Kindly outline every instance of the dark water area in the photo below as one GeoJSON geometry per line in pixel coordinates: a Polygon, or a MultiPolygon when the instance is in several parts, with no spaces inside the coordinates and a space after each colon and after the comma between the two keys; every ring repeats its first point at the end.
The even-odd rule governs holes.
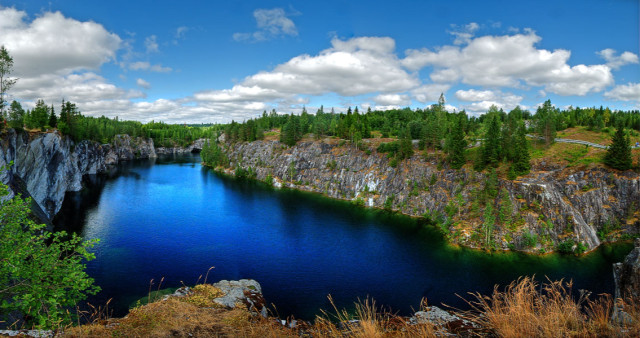
{"type": "Polygon", "coordinates": [[[99,238],[100,242],[94,249],[97,258],[87,264],[87,270],[103,291],[88,300],[95,305],[103,305],[109,298],[115,315],[124,315],[131,303],[147,294],[152,279],[154,290],[163,276],[162,288],[192,285],[213,266],[208,280],[252,278],[260,282],[267,301],[274,304],[281,318],[291,315],[309,320],[322,309],[331,310],[327,295],[331,295],[339,307],[351,307],[357,299],[374,298],[376,302],[403,314],[419,308],[420,300],[425,297],[432,306],[442,303],[461,308],[467,305],[456,294],[466,296],[468,292],[491,293],[495,284],[505,285],[521,276],[535,274],[538,280],[566,278],[574,280],[574,290],[585,289],[597,293],[613,293],[612,263],[619,261],[632,249],[629,243],[605,246],[584,257],[553,255],[538,256],[516,253],[490,253],[448,245],[435,228],[421,220],[377,210],[358,208],[347,202],[332,200],[318,195],[290,190],[275,190],[255,182],[240,181],[220,175],[200,165],[199,155],[190,155],[129,162],[121,165],[109,175],[92,175],[85,180],[86,190],[67,194],[63,207],[55,221],[56,227],[77,232],[87,239],[99,238]]]}

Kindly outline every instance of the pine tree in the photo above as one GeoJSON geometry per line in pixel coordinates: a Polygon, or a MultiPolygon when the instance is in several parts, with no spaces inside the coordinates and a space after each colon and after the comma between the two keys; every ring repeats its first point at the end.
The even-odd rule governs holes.
{"type": "Polygon", "coordinates": [[[631,149],[628,137],[625,137],[624,128],[623,124],[619,124],[618,128],[612,139],[612,143],[608,149],[604,159],[605,164],[615,169],[624,170],[630,169],[632,166],[631,149]]]}
{"type": "Polygon", "coordinates": [[[57,127],[57,118],[54,111],[53,106],[52,106],[50,110],[49,118],[48,119],[48,123],[49,127],[53,128],[57,127]]]}
{"type": "Polygon", "coordinates": [[[482,150],[482,162],[486,165],[495,166],[499,163],[500,159],[501,150],[500,143],[500,126],[499,117],[495,114],[491,114],[489,117],[488,126],[484,138],[482,150]]]}
{"type": "Polygon", "coordinates": [[[465,150],[467,144],[464,138],[463,121],[461,117],[458,117],[455,125],[452,131],[451,136],[451,142],[450,157],[451,167],[455,169],[459,169],[466,163],[465,150]]]}
{"type": "Polygon", "coordinates": [[[521,121],[519,125],[516,130],[516,134],[514,138],[514,150],[513,167],[515,174],[520,175],[526,175],[530,170],[530,158],[528,141],[526,138],[526,132],[524,122],[521,121]]]}

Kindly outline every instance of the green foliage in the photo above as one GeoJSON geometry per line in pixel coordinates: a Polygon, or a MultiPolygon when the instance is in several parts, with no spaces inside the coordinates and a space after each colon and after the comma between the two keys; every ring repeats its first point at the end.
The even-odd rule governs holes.
{"type": "Polygon", "coordinates": [[[25,112],[20,103],[14,100],[11,104],[9,109],[8,120],[9,126],[12,128],[17,128],[19,129],[23,127],[24,123],[24,118],[25,112]]]}
{"type": "MultiPolygon", "coordinates": [[[[86,275],[84,261],[95,259],[94,255],[88,251],[98,240],[84,241],[75,235],[67,236],[65,232],[52,233],[45,231],[44,226],[35,224],[29,217],[29,201],[16,197],[2,202],[0,209],[0,263],[0,317],[15,311],[26,315],[27,325],[42,328],[57,328],[71,323],[73,319],[67,310],[86,298],[87,295],[96,293],[101,289],[93,284],[94,280],[86,275]]],[[[6,185],[0,185],[0,196],[6,196],[8,192],[6,185]]]]}
{"type": "Polygon", "coordinates": [[[483,192],[484,192],[485,198],[487,198],[491,200],[496,198],[498,193],[498,183],[497,172],[492,167],[489,171],[485,180],[485,184],[483,192]]]}
{"type": "Polygon", "coordinates": [[[296,174],[295,163],[294,161],[291,161],[288,166],[287,173],[288,179],[291,181],[293,181],[296,174]]]}
{"type": "Polygon", "coordinates": [[[580,254],[586,251],[586,246],[582,243],[577,243],[572,239],[568,239],[564,241],[557,244],[556,250],[560,253],[565,254],[571,254],[573,253],[580,254]]]}
{"type": "Polygon", "coordinates": [[[546,100],[537,110],[535,115],[536,121],[536,129],[539,134],[543,137],[546,145],[549,146],[553,143],[556,137],[557,119],[559,111],[557,108],[553,107],[550,100],[546,100]]]}
{"type": "Polygon", "coordinates": [[[393,157],[389,162],[389,166],[393,168],[396,168],[398,164],[398,160],[397,157],[393,157]]]}
{"type": "Polygon", "coordinates": [[[632,162],[630,142],[628,136],[625,138],[624,127],[620,125],[612,139],[612,144],[608,149],[604,159],[605,164],[613,168],[621,170],[626,170],[632,168],[632,162]]]}
{"type": "Polygon", "coordinates": [[[0,48],[0,114],[2,118],[4,118],[5,112],[4,108],[7,102],[6,101],[7,91],[15,84],[17,80],[9,77],[9,76],[13,70],[13,59],[8,52],[3,44],[0,48]]]}
{"type": "Polygon", "coordinates": [[[292,114],[291,114],[288,120],[282,128],[280,137],[280,141],[288,146],[294,146],[297,142],[297,141],[301,139],[303,134],[300,126],[299,119],[292,114]]]}
{"type": "Polygon", "coordinates": [[[267,174],[264,179],[264,183],[270,186],[272,186],[274,182],[273,176],[271,174],[267,174]]]}
{"type": "Polygon", "coordinates": [[[365,202],[363,198],[361,197],[359,197],[352,201],[353,204],[359,207],[365,207],[365,202]]]}
{"type": "Polygon", "coordinates": [[[393,142],[386,143],[382,143],[376,148],[377,152],[382,153],[389,153],[393,155],[394,155],[398,152],[400,148],[400,144],[397,140],[393,142]]]}
{"type": "Polygon", "coordinates": [[[465,150],[467,143],[465,139],[464,129],[463,122],[463,117],[458,117],[455,126],[452,131],[451,135],[449,151],[449,160],[453,169],[459,169],[466,163],[465,150]]]}
{"type": "Polygon", "coordinates": [[[526,130],[524,124],[521,120],[517,128],[515,138],[513,144],[513,162],[512,167],[515,174],[519,176],[528,174],[530,170],[530,160],[529,143],[526,137],[526,130]]]}
{"type": "Polygon", "coordinates": [[[203,146],[201,153],[201,157],[204,163],[209,166],[214,168],[219,167],[225,168],[229,166],[230,161],[226,153],[217,143],[213,142],[206,142],[203,146]]]}
{"type": "Polygon", "coordinates": [[[481,160],[484,165],[493,166],[493,167],[497,166],[501,158],[500,129],[500,119],[497,113],[487,113],[490,114],[489,119],[488,126],[484,136],[483,146],[482,144],[481,160]]]}
{"type": "Polygon", "coordinates": [[[395,200],[395,196],[393,194],[389,196],[388,196],[385,201],[383,207],[386,210],[390,211],[392,209],[394,198],[395,200]]]}
{"type": "Polygon", "coordinates": [[[335,170],[337,166],[337,162],[333,159],[328,161],[326,167],[331,170],[335,170]]]}
{"type": "Polygon", "coordinates": [[[437,181],[437,177],[435,173],[432,173],[431,177],[430,178],[429,184],[430,186],[434,185],[437,181]]]}
{"type": "Polygon", "coordinates": [[[537,234],[534,234],[528,231],[529,232],[524,233],[522,239],[523,237],[523,244],[525,247],[530,248],[535,247],[538,243],[538,238],[537,234]]]}
{"type": "Polygon", "coordinates": [[[491,248],[493,241],[493,233],[495,222],[495,218],[493,214],[493,207],[489,203],[485,208],[483,225],[482,226],[483,235],[484,243],[485,248],[491,248]]]}

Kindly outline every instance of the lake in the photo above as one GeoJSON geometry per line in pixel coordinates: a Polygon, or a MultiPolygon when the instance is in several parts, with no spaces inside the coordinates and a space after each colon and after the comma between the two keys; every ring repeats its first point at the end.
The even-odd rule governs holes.
{"type": "Polygon", "coordinates": [[[491,293],[495,284],[505,285],[523,275],[536,275],[538,280],[566,278],[574,280],[574,290],[587,289],[595,293],[613,293],[612,263],[622,260],[632,247],[630,243],[604,246],[585,257],[554,255],[537,256],[518,253],[492,253],[450,246],[434,227],[421,220],[379,210],[359,208],[346,201],[337,201],[314,194],[285,189],[276,190],[256,182],[241,181],[221,175],[201,166],[199,155],[189,155],[134,161],[121,164],[109,175],[90,175],[85,180],[86,188],[79,192],[67,194],[62,209],[55,220],[56,228],[75,231],[87,239],[99,238],[100,242],[94,249],[97,258],[87,264],[87,270],[103,291],[88,300],[95,305],[103,305],[110,298],[114,316],[124,315],[131,303],[147,294],[153,279],[152,289],[194,285],[213,266],[207,281],[253,278],[261,283],[266,301],[274,304],[279,315],[310,319],[322,309],[331,310],[327,297],[331,294],[339,307],[350,307],[355,300],[369,297],[401,314],[407,314],[418,307],[423,296],[432,305],[446,304],[464,309],[465,303],[457,294],[470,299],[468,292],[491,293]]]}

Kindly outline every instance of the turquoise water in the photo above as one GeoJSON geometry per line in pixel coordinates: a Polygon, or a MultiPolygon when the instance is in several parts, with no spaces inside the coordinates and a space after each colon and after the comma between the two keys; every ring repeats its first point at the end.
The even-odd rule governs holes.
{"type": "Polygon", "coordinates": [[[208,280],[251,278],[260,281],[267,301],[275,305],[280,316],[294,315],[299,318],[312,318],[321,309],[331,309],[327,297],[330,293],[339,307],[348,307],[359,298],[373,297],[377,302],[403,314],[418,308],[423,296],[433,305],[441,303],[463,308],[466,304],[456,294],[463,296],[470,292],[490,293],[495,284],[507,284],[522,275],[536,275],[539,280],[564,278],[574,280],[574,290],[586,289],[595,293],[613,293],[612,263],[620,260],[631,250],[631,243],[606,246],[584,257],[553,255],[537,256],[515,253],[489,253],[449,246],[433,227],[420,220],[376,210],[356,208],[348,202],[332,200],[313,194],[289,190],[274,190],[255,182],[238,181],[203,168],[197,155],[125,163],[110,175],[91,176],[85,181],[87,188],[81,192],[67,194],[63,208],[55,221],[57,228],[76,231],[86,238],[100,238],[100,243],[95,247],[96,259],[88,263],[88,271],[103,291],[89,300],[97,306],[112,298],[111,307],[116,315],[123,315],[131,302],[147,294],[152,279],[154,290],[164,276],[161,288],[194,284],[213,265],[208,280]]]}

